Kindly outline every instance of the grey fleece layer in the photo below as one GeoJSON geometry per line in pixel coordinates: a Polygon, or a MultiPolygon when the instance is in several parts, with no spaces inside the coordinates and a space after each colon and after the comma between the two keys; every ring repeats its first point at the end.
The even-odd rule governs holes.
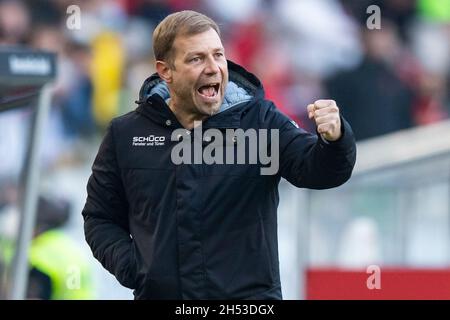
{"type": "MultiPolygon", "coordinates": [[[[224,111],[240,103],[248,101],[252,99],[252,95],[251,95],[243,88],[239,86],[234,82],[230,80],[228,83],[225,93],[225,96],[222,104],[219,110],[219,113],[224,111]]],[[[162,81],[153,87],[148,95],[149,96],[154,95],[152,94],[157,94],[163,98],[167,103],[170,98],[170,93],[166,82],[162,81]]]]}

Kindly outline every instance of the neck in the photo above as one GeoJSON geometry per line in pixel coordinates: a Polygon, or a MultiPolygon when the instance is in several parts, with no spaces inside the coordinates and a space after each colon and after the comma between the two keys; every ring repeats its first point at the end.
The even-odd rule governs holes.
{"type": "Polygon", "coordinates": [[[184,128],[190,130],[194,128],[194,122],[197,121],[204,121],[209,116],[202,114],[193,112],[177,103],[176,102],[173,98],[169,101],[168,105],[171,110],[174,114],[177,119],[184,128]]]}

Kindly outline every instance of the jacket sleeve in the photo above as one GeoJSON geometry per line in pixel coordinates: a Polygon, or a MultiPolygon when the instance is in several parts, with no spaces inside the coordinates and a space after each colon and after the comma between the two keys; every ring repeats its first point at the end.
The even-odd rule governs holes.
{"type": "Polygon", "coordinates": [[[352,130],[350,126],[345,119],[341,116],[341,126],[342,136],[336,141],[332,142],[323,140],[318,133],[314,134],[308,132],[298,127],[298,125],[276,109],[272,102],[269,107],[264,112],[262,120],[268,122],[271,129],[279,129],[279,150],[280,172],[281,176],[297,187],[303,187],[313,189],[324,189],[336,187],[343,184],[350,178],[356,159],[356,145],[352,130]]]}
{"type": "Polygon", "coordinates": [[[134,254],[134,248],[130,234],[128,222],[128,206],[115,153],[113,127],[111,123],[102,142],[92,168],[92,172],[87,185],[87,199],[83,211],[85,238],[92,251],[94,256],[108,271],[114,275],[123,286],[134,289],[136,268],[134,254]]]}

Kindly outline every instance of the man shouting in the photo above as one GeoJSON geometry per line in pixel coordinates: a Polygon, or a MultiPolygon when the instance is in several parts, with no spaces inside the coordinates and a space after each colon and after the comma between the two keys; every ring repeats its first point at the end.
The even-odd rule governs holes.
{"type": "Polygon", "coordinates": [[[144,81],[136,110],[113,120],[99,149],[87,187],[88,195],[83,212],[86,239],[97,259],[125,286],[134,290],[135,299],[281,299],[277,235],[278,185],[282,176],[297,187],[323,189],[339,186],[350,178],[356,158],[356,147],[350,126],[340,115],[338,107],[333,100],[319,100],[307,106],[309,117],[317,124],[317,134],[308,133],[279,111],[273,103],[265,99],[261,81],[242,67],[226,59],[217,24],[208,17],[193,11],[181,11],[168,16],[154,29],[153,44],[157,72],[144,81]]]}

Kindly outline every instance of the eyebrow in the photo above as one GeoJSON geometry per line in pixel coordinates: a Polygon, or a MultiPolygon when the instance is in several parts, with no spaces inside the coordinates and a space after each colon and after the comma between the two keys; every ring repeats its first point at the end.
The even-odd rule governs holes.
{"type": "MultiPolygon", "coordinates": [[[[202,51],[193,51],[191,52],[187,52],[185,55],[185,57],[187,57],[195,55],[202,55],[205,53],[202,51]]],[[[222,47],[218,47],[213,49],[213,52],[224,51],[224,48],[222,47]]]]}

